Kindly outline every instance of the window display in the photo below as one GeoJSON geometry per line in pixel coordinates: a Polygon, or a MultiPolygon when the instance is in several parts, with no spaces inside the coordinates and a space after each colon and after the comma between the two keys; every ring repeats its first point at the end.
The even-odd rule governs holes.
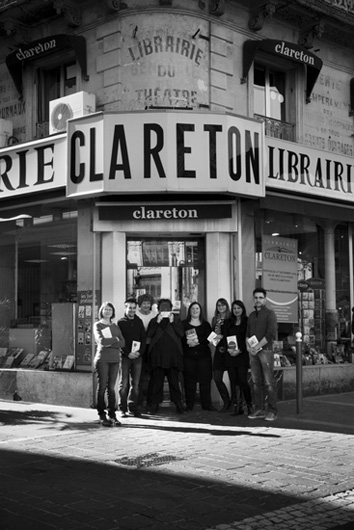
{"type": "MultiPolygon", "coordinates": [[[[0,263],[2,271],[0,283],[0,302],[1,306],[0,317],[0,367],[43,369],[55,368],[53,358],[53,330],[57,329],[57,323],[53,315],[53,307],[66,305],[75,306],[77,293],[76,281],[77,273],[77,212],[62,210],[51,215],[43,205],[31,209],[31,214],[25,214],[18,219],[2,223],[0,263]]],[[[65,359],[61,359],[60,368],[64,367],[65,359]]],[[[68,350],[66,354],[73,353],[68,350]]]]}

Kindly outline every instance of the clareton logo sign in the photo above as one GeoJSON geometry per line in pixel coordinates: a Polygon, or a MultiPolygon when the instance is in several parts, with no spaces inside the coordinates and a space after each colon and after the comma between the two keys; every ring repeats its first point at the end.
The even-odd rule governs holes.
{"type": "Polygon", "coordinates": [[[123,113],[97,113],[68,121],[68,172],[67,197],[74,197],[110,193],[129,194],[154,193],[158,192],[209,193],[221,192],[250,197],[264,196],[264,140],[263,123],[225,114],[150,111],[123,113]]]}
{"type": "Polygon", "coordinates": [[[220,203],[206,204],[195,203],[185,204],[153,204],[139,205],[112,204],[98,203],[100,221],[119,220],[149,221],[158,220],[173,220],[218,219],[232,218],[232,210],[231,203],[219,202],[220,203]]]}

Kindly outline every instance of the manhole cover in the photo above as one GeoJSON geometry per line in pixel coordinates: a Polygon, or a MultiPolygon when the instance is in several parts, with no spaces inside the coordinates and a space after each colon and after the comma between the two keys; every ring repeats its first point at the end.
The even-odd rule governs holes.
{"type": "Polygon", "coordinates": [[[134,457],[125,457],[115,460],[116,463],[122,465],[134,467],[147,467],[156,466],[184,459],[171,455],[160,455],[157,453],[150,453],[148,454],[142,455],[134,457]]]}

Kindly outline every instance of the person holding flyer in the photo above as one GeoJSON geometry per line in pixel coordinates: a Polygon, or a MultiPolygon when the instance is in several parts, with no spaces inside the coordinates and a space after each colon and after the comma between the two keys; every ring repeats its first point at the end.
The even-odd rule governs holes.
{"type": "Polygon", "coordinates": [[[128,417],[128,413],[136,417],[140,417],[141,415],[137,404],[139,392],[139,385],[142,367],[142,359],[146,345],[146,334],[143,322],[136,314],[137,304],[133,298],[125,300],[125,312],[124,317],[119,320],[118,324],[125,340],[125,345],[122,349],[122,354],[121,365],[119,375],[119,412],[121,417],[128,417]]]}
{"type": "Polygon", "coordinates": [[[116,419],[116,399],[115,386],[118,374],[120,362],[120,352],[125,343],[121,330],[113,321],[115,317],[115,308],[111,302],[104,302],[99,309],[98,315],[99,319],[94,325],[94,336],[96,344],[96,352],[94,360],[94,366],[97,376],[96,404],[100,422],[102,426],[109,427],[113,425],[120,426],[120,422],[116,419]],[[107,419],[105,410],[106,406],[105,400],[106,390],[108,395],[108,413],[109,419],[107,419]]]}
{"type": "Polygon", "coordinates": [[[277,397],[273,372],[274,366],[274,362],[273,343],[277,336],[277,318],[275,312],[266,306],[267,298],[267,293],[265,289],[261,288],[256,288],[253,292],[254,305],[255,310],[249,315],[246,334],[246,339],[247,349],[250,355],[250,363],[254,392],[255,410],[247,417],[251,419],[265,419],[268,421],[273,421],[277,419],[277,397]],[[265,410],[265,396],[267,396],[267,410],[265,410]]]}

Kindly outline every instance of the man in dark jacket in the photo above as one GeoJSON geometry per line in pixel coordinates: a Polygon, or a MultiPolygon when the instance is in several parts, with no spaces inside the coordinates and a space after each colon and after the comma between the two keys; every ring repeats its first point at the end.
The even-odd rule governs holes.
{"type": "Polygon", "coordinates": [[[182,403],[182,399],[181,390],[179,384],[179,374],[183,369],[183,353],[181,339],[184,335],[184,329],[180,320],[173,314],[171,301],[167,299],[161,299],[158,305],[158,315],[150,321],[147,332],[147,336],[151,341],[149,347],[150,366],[152,381],[152,385],[151,404],[149,413],[156,413],[159,405],[163,399],[163,389],[165,376],[167,376],[170,391],[171,401],[175,403],[177,412],[181,414],[185,413],[182,403]]]}
{"type": "Polygon", "coordinates": [[[261,288],[256,288],[253,292],[255,310],[249,315],[246,334],[246,343],[250,358],[251,372],[254,390],[255,411],[247,416],[251,419],[264,419],[271,421],[277,419],[277,397],[273,372],[274,362],[273,343],[277,336],[277,320],[275,312],[266,306],[267,296],[265,289],[261,288]],[[265,411],[264,400],[264,395],[267,395],[267,411],[265,411]]]}
{"type": "Polygon", "coordinates": [[[127,299],[125,302],[125,315],[117,322],[125,340],[125,345],[122,351],[121,363],[119,377],[119,409],[121,417],[128,417],[128,412],[136,417],[140,417],[141,415],[137,407],[137,403],[139,391],[139,384],[142,367],[142,358],[146,345],[146,335],[143,322],[136,314],[137,305],[135,299],[127,299]]]}

